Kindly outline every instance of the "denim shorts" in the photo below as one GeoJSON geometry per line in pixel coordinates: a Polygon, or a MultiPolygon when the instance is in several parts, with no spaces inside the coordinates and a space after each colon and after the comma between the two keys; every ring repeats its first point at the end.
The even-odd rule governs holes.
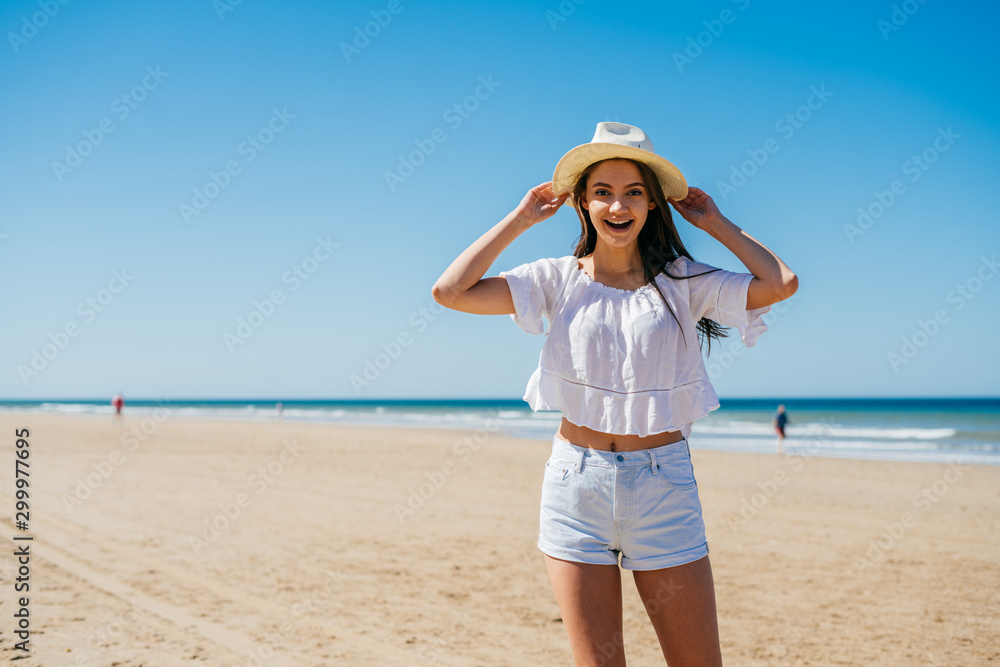
{"type": "Polygon", "coordinates": [[[653,448],[624,452],[603,451],[577,445],[554,436],[552,453],[545,465],[542,487],[538,547],[542,552],[556,558],[583,563],[617,565],[630,570],[651,570],[680,565],[700,559],[709,553],[698,492],[687,440],[653,448]]]}

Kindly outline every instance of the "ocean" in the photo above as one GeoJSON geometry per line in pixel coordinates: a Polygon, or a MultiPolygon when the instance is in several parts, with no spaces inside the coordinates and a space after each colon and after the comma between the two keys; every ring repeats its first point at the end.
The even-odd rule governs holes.
{"type": "MultiPolygon", "coordinates": [[[[784,448],[789,455],[1000,465],[1000,398],[822,398],[760,399],[722,398],[720,408],[694,423],[689,441],[690,448],[761,453],[776,452],[776,436],[770,422],[779,403],[784,404],[788,418],[784,448]]],[[[505,435],[552,440],[562,416],[558,411],[532,412],[522,399],[366,400],[283,400],[282,420],[297,421],[484,430],[505,435]]],[[[242,400],[133,400],[126,398],[125,415],[174,416],[252,420],[277,420],[276,399],[242,400]]],[[[0,401],[0,413],[113,415],[110,400],[0,401]]]]}

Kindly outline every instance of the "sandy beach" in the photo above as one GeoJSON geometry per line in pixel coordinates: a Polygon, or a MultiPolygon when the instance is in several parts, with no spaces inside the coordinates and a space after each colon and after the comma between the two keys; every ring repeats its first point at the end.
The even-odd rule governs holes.
{"type": "MultiPolygon", "coordinates": [[[[500,437],[491,425],[471,431],[192,419],[164,414],[154,417],[128,414],[121,425],[104,416],[0,415],[4,472],[0,491],[9,530],[0,563],[3,660],[17,659],[14,614],[19,609],[14,535],[30,537],[30,655],[14,663],[23,667],[105,665],[573,665],[570,647],[536,542],[541,478],[551,441],[500,437]],[[27,532],[14,528],[15,429],[30,428],[30,520],[27,532]]],[[[726,665],[1000,665],[1000,467],[701,452],[693,438],[693,453],[716,583],[723,654],[726,665]]],[[[623,572],[625,646],[630,665],[663,665],[659,646],[628,571],[623,572]]]]}

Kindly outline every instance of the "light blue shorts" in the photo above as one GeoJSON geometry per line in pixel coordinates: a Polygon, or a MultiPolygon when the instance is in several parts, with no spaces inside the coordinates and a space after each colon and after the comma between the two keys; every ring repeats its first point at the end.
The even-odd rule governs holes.
{"type": "Polygon", "coordinates": [[[630,570],[651,570],[680,565],[702,558],[709,553],[698,492],[687,441],[683,440],[659,447],[629,452],[614,452],[591,449],[554,437],[552,453],[545,465],[542,487],[538,547],[542,552],[556,558],[583,563],[617,565],[630,570]]]}

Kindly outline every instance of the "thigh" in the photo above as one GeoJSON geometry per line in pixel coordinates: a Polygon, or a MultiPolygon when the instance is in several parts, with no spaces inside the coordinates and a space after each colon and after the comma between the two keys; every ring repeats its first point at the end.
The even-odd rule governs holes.
{"type": "Polygon", "coordinates": [[[688,564],[654,570],[632,570],[635,584],[655,630],[665,658],[671,667],[722,665],[713,577],[709,557],[705,556],[688,564]]]}
{"type": "Polygon", "coordinates": [[[625,665],[623,641],[621,572],[618,565],[604,565],[573,562],[555,558],[544,554],[545,562],[566,631],[568,635],[576,665],[617,667],[625,665]]]}

